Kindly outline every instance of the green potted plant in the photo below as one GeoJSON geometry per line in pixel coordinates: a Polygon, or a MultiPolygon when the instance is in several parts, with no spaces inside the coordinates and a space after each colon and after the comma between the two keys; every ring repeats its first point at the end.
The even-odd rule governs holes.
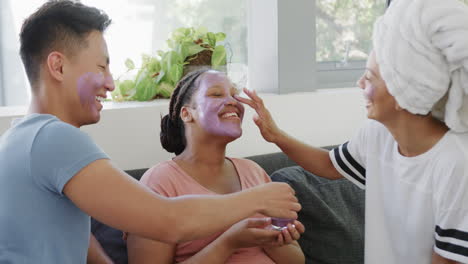
{"type": "Polygon", "coordinates": [[[225,39],[226,35],[221,32],[217,33],[209,32],[204,26],[197,29],[193,28],[179,28],[172,32],[170,37],[167,41],[169,51],[158,51],[156,56],[142,55],[142,64],[140,68],[136,68],[134,62],[130,59],[126,59],[127,74],[130,72],[136,72],[133,78],[125,80],[120,80],[122,76],[115,80],[116,89],[111,93],[113,101],[146,101],[158,98],[169,98],[177,82],[187,73],[199,67],[210,67],[220,70],[225,70],[226,62],[226,50],[223,44],[218,44],[225,39]]]}

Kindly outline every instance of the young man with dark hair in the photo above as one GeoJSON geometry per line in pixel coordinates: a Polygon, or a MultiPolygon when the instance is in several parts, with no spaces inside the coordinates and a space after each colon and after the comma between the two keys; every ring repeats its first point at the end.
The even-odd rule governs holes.
{"type": "Polygon", "coordinates": [[[85,263],[90,236],[90,215],[103,222],[124,231],[161,241],[172,243],[198,238],[226,229],[231,225],[257,212],[276,217],[295,218],[300,207],[292,189],[286,184],[270,183],[238,193],[219,196],[194,196],[169,199],[155,194],[113,165],[107,156],[92,140],[89,136],[79,130],[81,126],[98,122],[100,118],[101,102],[114,87],[109,68],[109,57],[103,33],[111,20],[101,11],[73,1],[48,1],[25,21],[20,34],[21,54],[32,89],[32,97],[28,114],[13,124],[0,139],[0,263],[85,263]],[[221,208],[231,208],[220,213],[221,208]]]}

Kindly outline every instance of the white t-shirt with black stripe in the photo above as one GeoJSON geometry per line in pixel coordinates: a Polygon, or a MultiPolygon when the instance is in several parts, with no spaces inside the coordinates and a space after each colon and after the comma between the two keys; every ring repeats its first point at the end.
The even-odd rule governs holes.
{"type": "Polygon", "coordinates": [[[399,153],[397,144],[390,132],[381,124],[375,121],[369,120],[353,139],[330,152],[330,157],[336,169],[345,177],[366,191],[365,244],[365,264],[404,264],[431,263],[431,255],[433,250],[443,257],[463,263],[468,263],[468,133],[461,134],[449,131],[427,152],[415,157],[405,157],[399,153]]]}

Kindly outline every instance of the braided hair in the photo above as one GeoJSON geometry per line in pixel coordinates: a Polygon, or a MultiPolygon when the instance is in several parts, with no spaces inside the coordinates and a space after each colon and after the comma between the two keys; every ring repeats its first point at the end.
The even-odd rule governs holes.
{"type": "Polygon", "coordinates": [[[186,146],[185,130],[183,121],[180,117],[181,108],[190,102],[195,91],[198,86],[198,80],[201,75],[211,69],[208,68],[204,68],[199,70],[190,72],[181,79],[177,84],[170,100],[169,113],[161,118],[161,125],[160,140],[164,149],[171,153],[178,155],[183,152],[186,146]]]}

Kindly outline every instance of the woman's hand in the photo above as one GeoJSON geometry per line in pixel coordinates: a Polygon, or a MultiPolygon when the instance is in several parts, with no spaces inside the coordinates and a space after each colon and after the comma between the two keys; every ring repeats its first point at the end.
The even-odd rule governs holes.
{"type": "Polygon", "coordinates": [[[276,244],[279,236],[281,236],[281,232],[276,230],[266,229],[271,223],[271,218],[249,218],[241,221],[237,223],[230,228],[225,232],[220,237],[228,246],[234,250],[240,248],[255,247],[272,246],[276,244]]]}
{"type": "Polygon", "coordinates": [[[250,99],[240,97],[237,94],[234,98],[240,102],[248,105],[256,111],[256,114],[253,119],[255,124],[259,127],[261,133],[264,139],[269,142],[275,143],[282,132],[277,126],[268,110],[265,106],[262,99],[259,97],[255,91],[251,91],[245,88],[244,87],[243,91],[250,99]]]}
{"type": "Polygon", "coordinates": [[[290,244],[294,241],[296,241],[300,238],[301,234],[305,232],[305,228],[303,224],[299,221],[295,220],[293,224],[288,224],[286,228],[282,229],[281,234],[279,234],[277,238],[277,243],[273,246],[281,246],[290,244]]]}

